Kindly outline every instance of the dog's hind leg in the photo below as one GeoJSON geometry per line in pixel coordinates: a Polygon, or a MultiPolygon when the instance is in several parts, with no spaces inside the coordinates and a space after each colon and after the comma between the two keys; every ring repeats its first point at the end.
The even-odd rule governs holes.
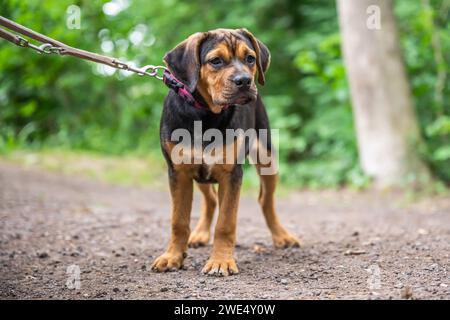
{"type": "Polygon", "coordinates": [[[274,245],[276,248],[297,247],[300,245],[298,239],[287,231],[281,223],[275,209],[275,197],[274,195],[278,178],[278,174],[273,171],[274,163],[275,159],[269,154],[270,160],[267,164],[262,164],[259,160],[256,164],[256,168],[260,179],[260,191],[258,199],[261,207],[268,227],[271,232],[274,245]]]}
{"type": "Polygon", "coordinates": [[[209,241],[210,237],[210,233],[211,225],[215,210],[217,206],[217,194],[213,184],[200,184],[199,182],[198,187],[202,193],[203,197],[202,201],[200,217],[194,230],[191,234],[188,243],[190,247],[197,247],[207,245],[209,241]]]}

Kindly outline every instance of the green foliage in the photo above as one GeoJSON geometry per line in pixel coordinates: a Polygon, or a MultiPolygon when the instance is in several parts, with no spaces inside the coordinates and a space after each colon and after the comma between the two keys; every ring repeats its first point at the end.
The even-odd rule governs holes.
{"type": "MultiPolygon", "coordinates": [[[[284,184],[317,188],[344,185],[363,187],[369,182],[359,167],[350,100],[340,46],[340,40],[335,3],[328,0],[250,0],[243,3],[239,1],[115,1],[130,4],[116,15],[106,15],[102,9],[107,1],[75,1],[81,8],[81,30],[66,28],[66,9],[74,1],[2,0],[0,14],[73,46],[135,62],[139,66],[162,63],[163,54],[192,33],[220,27],[249,29],[271,49],[272,63],[266,78],[268,85],[260,89],[269,112],[272,128],[280,129],[281,180],[284,184]]],[[[46,56],[0,41],[0,152],[22,147],[33,148],[54,147],[122,155],[130,153],[148,154],[159,149],[158,127],[162,103],[167,90],[159,81],[119,72],[108,75],[109,70],[94,64],[68,57],[46,56]]],[[[446,182],[450,181],[450,110],[448,64],[450,60],[450,27],[447,14],[443,12],[443,1],[432,1],[428,9],[420,1],[396,1],[396,7],[408,73],[426,146],[424,157],[436,175],[446,182]],[[437,54],[432,45],[433,37],[439,39],[443,59],[436,60],[437,54]]]]}
{"type": "Polygon", "coordinates": [[[450,37],[449,10],[450,3],[446,1],[430,1],[430,8],[423,3],[408,3],[402,0],[397,6],[398,19],[402,34],[402,42],[404,50],[405,60],[407,65],[417,112],[423,135],[425,139],[427,148],[423,155],[435,174],[445,182],[450,182],[450,99],[450,78],[448,73],[450,58],[450,37]]]}

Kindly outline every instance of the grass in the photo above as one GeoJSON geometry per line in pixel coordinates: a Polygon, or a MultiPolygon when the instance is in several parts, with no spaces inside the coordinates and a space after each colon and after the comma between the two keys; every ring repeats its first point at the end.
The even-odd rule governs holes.
{"type": "MultiPolygon", "coordinates": [[[[67,149],[59,149],[49,148],[39,149],[16,148],[0,152],[0,161],[4,161],[25,167],[48,171],[66,175],[87,178],[112,184],[139,187],[148,187],[158,190],[168,191],[168,184],[166,164],[161,153],[137,154],[131,154],[119,156],[87,151],[78,151],[67,149]]],[[[443,184],[433,184],[433,188],[425,190],[415,190],[407,189],[402,191],[405,197],[406,203],[415,202],[433,196],[448,196],[450,192],[443,184]]],[[[248,196],[255,197],[259,189],[259,179],[254,168],[247,164],[244,168],[244,175],[242,189],[242,194],[248,196]]],[[[279,184],[276,192],[278,197],[287,197],[294,191],[299,189],[289,185],[279,184]]],[[[394,190],[384,190],[384,192],[394,192],[394,190]]]]}
{"type": "Polygon", "coordinates": [[[166,173],[165,164],[161,156],[152,155],[140,156],[135,155],[119,156],[104,155],[97,153],[82,151],[75,151],[48,149],[38,151],[22,150],[15,150],[1,155],[1,159],[29,168],[37,168],[72,176],[79,176],[109,183],[130,186],[151,186],[157,188],[163,187],[166,183],[166,173]]]}
{"type": "MultiPolygon", "coordinates": [[[[16,164],[28,168],[32,168],[54,172],[70,176],[76,176],[114,184],[128,186],[151,187],[160,190],[167,190],[167,173],[166,164],[161,153],[152,153],[144,155],[133,154],[122,156],[109,155],[93,152],[46,148],[37,150],[23,148],[25,149],[15,149],[0,153],[0,160],[16,164]]],[[[255,169],[249,165],[244,168],[244,175],[242,189],[243,193],[254,195],[259,189],[259,179],[255,169]]],[[[276,193],[282,196],[289,194],[289,188],[280,185],[276,193]]]]}

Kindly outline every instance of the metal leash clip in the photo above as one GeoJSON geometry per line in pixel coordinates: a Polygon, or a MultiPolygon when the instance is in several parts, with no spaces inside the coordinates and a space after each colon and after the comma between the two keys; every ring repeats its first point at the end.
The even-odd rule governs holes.
{"type": "Polygon", "coordinates": [[[52,44],[47,43],[38,47],[40,51],[39,53],[50,54],[60,54],[62,49],[63,48],[53,46],[52,44]]]}
{"type": "Polygon", "coordinates": [[[28,47],[29,45],[29,41],[24,38],[20,36],[16,36],[18,40],[17,45],[23,47],[28,47]]]}
{"type": "Polygon", "coordinates": [[[167,70],[167,68],[163,66],[160,66],[148,65],[139,69],[140,72],[137,73],[140,75],[147,75],[153,77],[154,77],[159,80],[163,80],[163,75],[160,70],[162,70],[162,73],[167,70]]]}
{"type": "Polygon", "coordinates": [[[124,70],[128,70],[130,69],[129,65],[125,63],[118,60],[114,59],[112,62],[118,70],[119,69],[124,70]]]}
{"type": "Polygon", "coordinates": [[[40,54],[44,53],[44,50],[40,48],[43,46],[37,46],[33,44],[32,44],[26,39],[20,36],[17,36],[18,41],[16,44],[21,47],[28,48],[30,48],[36,51],[40,54]]]}

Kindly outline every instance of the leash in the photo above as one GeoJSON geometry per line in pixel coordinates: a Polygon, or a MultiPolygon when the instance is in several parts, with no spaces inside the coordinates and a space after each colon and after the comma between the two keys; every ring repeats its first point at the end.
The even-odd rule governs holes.
{"type": "Polygon", "coordinates": [[[31,44],[28,40],[21,36],[0,28],[0,37],[20,47],[33,49],[40,54],[46,54],[67,55],[105,65],[118,69],[133,72],[141,76],[147,76],[155,78],[162,81],[170,89],[192,106],[199,109],[209,109],[197,101],[187,88],[187,86],[179,80],[171,73],[169,69],[164,66],[147,65],[141,68],[133,66],[117,59],[76,48],[67,45],[61,42],[39,33],[10,20],[0,16],[0,25],[8,29],[30,38],[42,44],[40,45],[31,44]]]}

